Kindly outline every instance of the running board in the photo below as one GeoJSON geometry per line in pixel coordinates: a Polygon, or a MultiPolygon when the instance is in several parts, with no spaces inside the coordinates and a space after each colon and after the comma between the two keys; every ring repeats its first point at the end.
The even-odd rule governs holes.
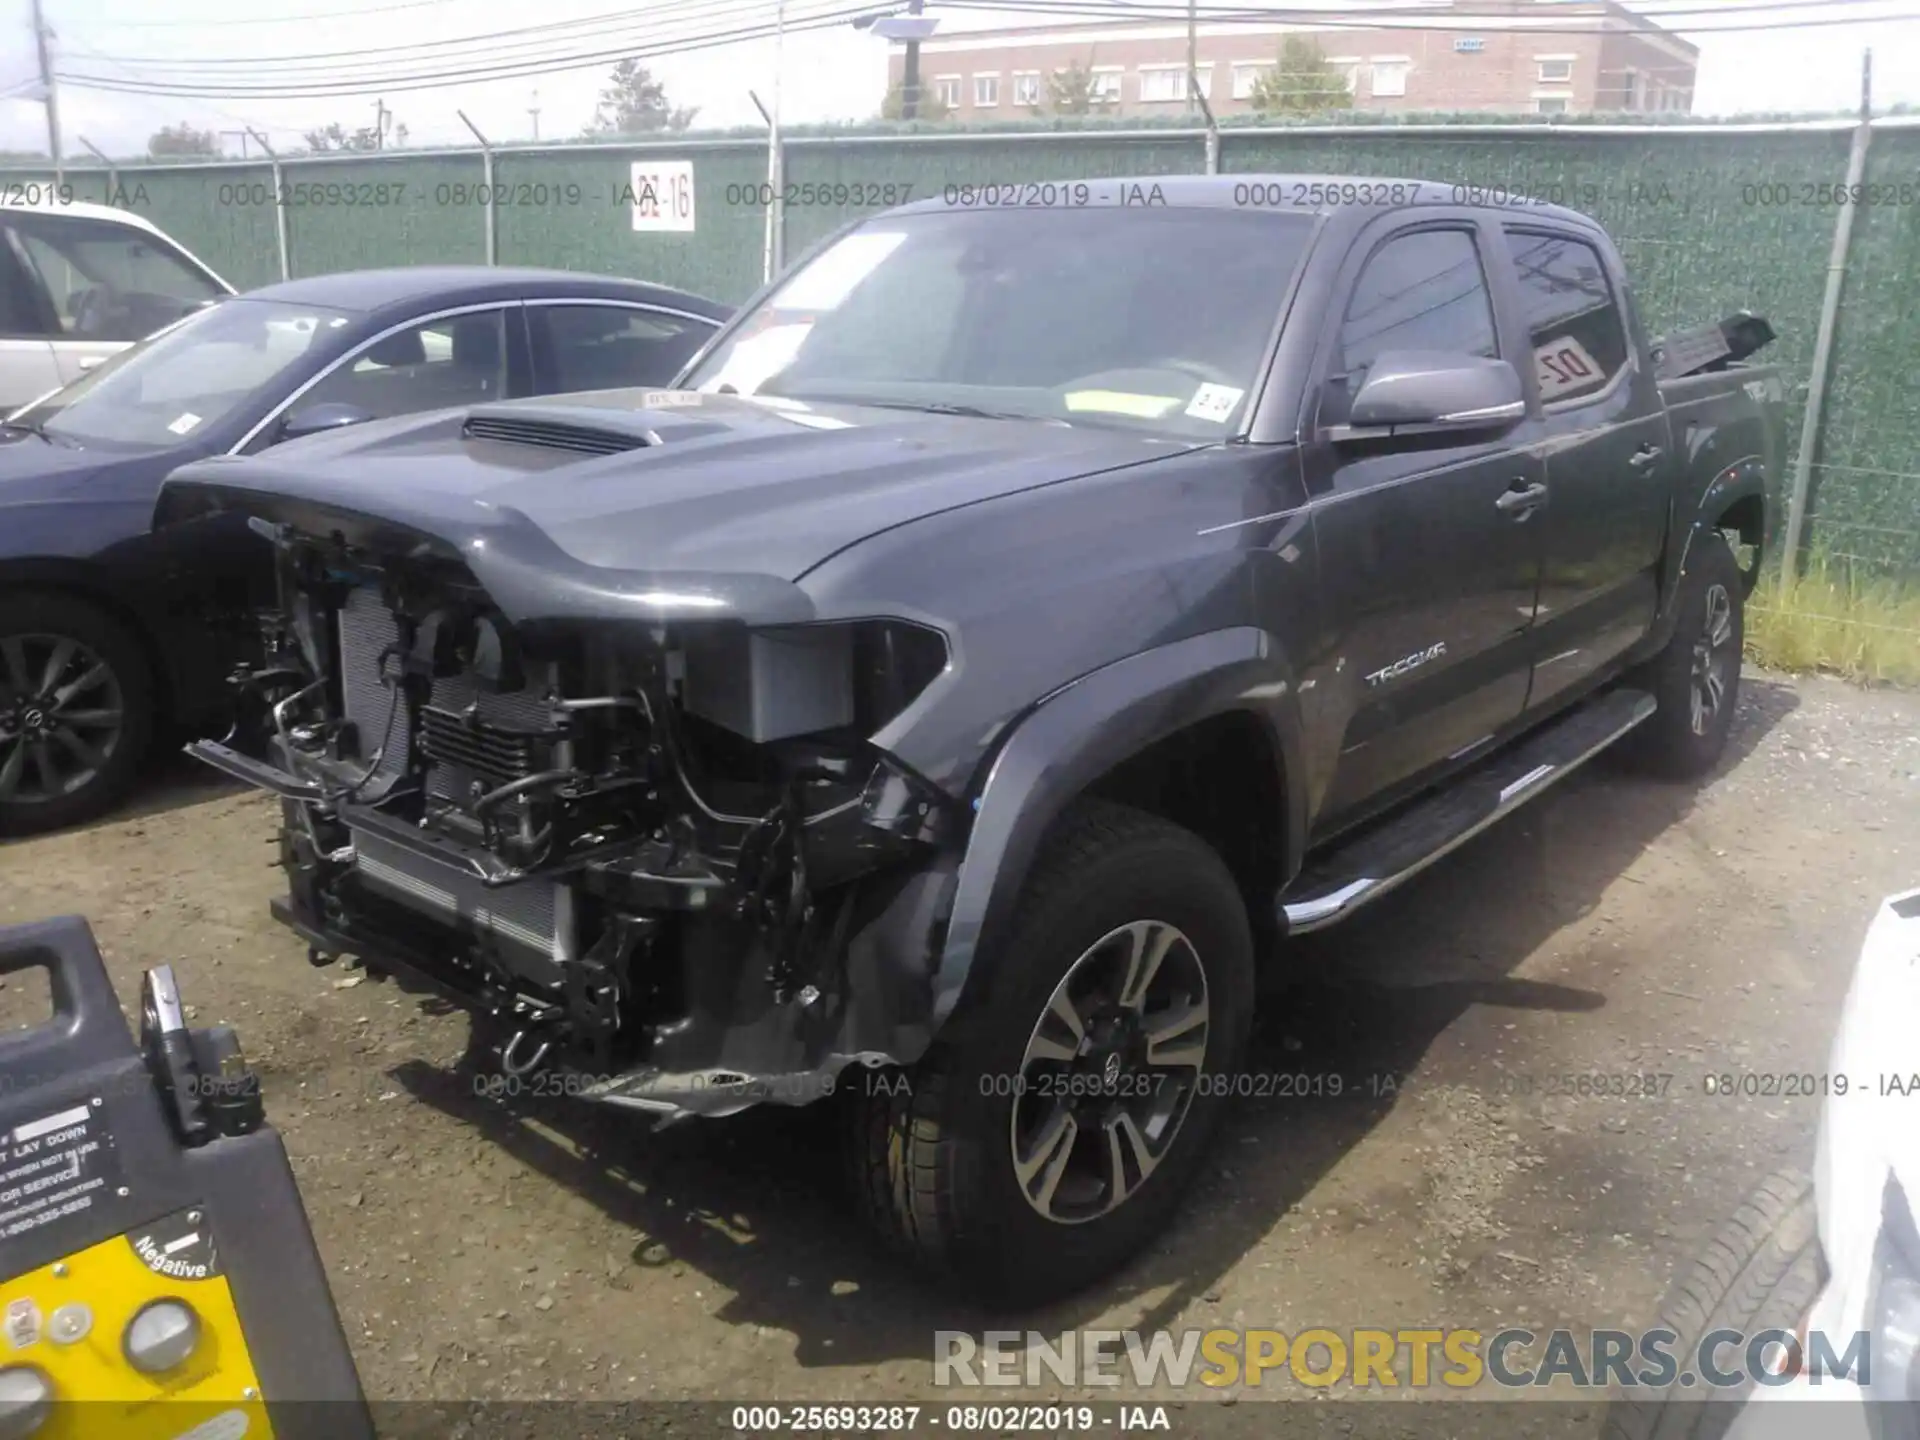
{"type": "Polygon", "coordinates": [[[1646,692],[1619,688],[1588,701],[1434,793],[1309,864],[1279,899],[1279,916],[1286,933],[1304,933],[1330,926],[1395,888],[1557,782],[1654,713],[1656,701],[1646,692]]]}

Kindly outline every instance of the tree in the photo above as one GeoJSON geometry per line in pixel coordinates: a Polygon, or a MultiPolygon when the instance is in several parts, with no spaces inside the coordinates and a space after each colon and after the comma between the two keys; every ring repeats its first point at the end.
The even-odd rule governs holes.
{"type": "Polygon", "coordinates": [[[1352,96],[1343,74],[1328,62],[1316,41],[1298,36],[1288,36],[1283,42],[1275,68],[1258,75],[1249,98],[1254,109],[1264,114],[1306,114],[1352,108],[1352,96]]]}
{"type": "MultiPolygon", "coordinates": [[[[951,111],[942,99],[937,88],[922,81],[915,119],[937,122],[950,118],[951,111]]],[[[883,100],[881,115],[885,120],[900,120],[904,118],[904,92],[902,84],[896,83],[889,90],[883,100]]]]}
{"type": "Polygon", "coordinates": [[[1090,65],[1083,65],[1077,60],[1065,69],[1052,72],[1047,78],[1048,106],[1055,114],[1072,115],[1087,115],[1102,107],[1112,103],[1111,98],[1099,93],[1090,65]]]}
{"type": "Polygon", "coordinates": [[[218,138],[214,132],[196,130],[187,122],[172,126],[165,126],[151,136],[147,147],[149,155],[156,157],[177,156],[216,156],[221,153],[218,138]]]}
{"type": "Polygon", "coordinates": [[[670,105],[663,86],[637,59],[624,59],[615,66],[608,84],[601,92],[595,116],[587,131],[591,135],[624,134],[686,130],[697,115],[697,108],[675,108],[670,105]]]}
{"type": "Polygon", "coordinates": [[[381,137],[374,126],[365,126],[349,132],[337,121],[321,129],[307,132],[304,137],[307,148],[314,153],[377,151],[382,148],[381,137]]]}

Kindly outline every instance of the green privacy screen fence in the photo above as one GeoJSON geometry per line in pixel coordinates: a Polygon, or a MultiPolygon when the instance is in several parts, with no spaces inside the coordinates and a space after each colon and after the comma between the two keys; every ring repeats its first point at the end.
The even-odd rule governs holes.
{"type": "MultiPolygon", "coordinates": [[[[1809,532],[1821,547],[1883,572],[1920,572],[1920,389],[1911,382],[1920,342],[1920,128],[1899,119],[1875,123],[1864,188],[1845,189],[1850,122],[1771,126],[1459,124],[1222,128],[1214,151],[1219,171],[1414,176],[1561,201],[1597,216],[1621,244],[1648,324],[1656,332],[1750,308],[1769,317],[1781,337],[1769,353],[1789,376],[1789,462],[1798,445],[1835,224],[1842,204],[1856,207],[1826,404],[1814,447],[1809,532]]],[[[280,168],[287,273],[297,276],[378,265],[486,261],[491,225],[495,261],[632,275],[740,302],[761,283],[768,249],[765,139],[680,137],[651,143],[496,148],[490,160],[478,150],[287,160],[280,168]],[[690,183],[692,213],[671,222],[692,228],[634,228],[634,165],[671,184],[690,183]]],[[[790,137],[785,144],[781,247],[789,261],[843,222],[902,199],[938,195],[948,185],[1204,171],[1210,147],[1204,130],[1086,125],[1082,128],[893,133],[845,131],[790,137]]],[[[266,162],[69,169],[73,198],[116,201],[151,218],[243,288],[273,281],[283,273],[274,170],[266,162]]],[[[48,176],[0,175],[0,191],[48,176]]]]}

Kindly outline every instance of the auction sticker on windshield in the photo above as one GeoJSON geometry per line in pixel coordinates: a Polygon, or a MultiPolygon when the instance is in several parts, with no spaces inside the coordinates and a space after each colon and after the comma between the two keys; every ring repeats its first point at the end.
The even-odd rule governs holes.
{"type": "Polygon", "coordinates": [[[184,412],[166,427],[171,433],[184,436],[199,425],[201,421],[201,417],[191,412],[184,412]]]}
{"type": "Polygon", "coordinates": [[[1211,383],[1204,383],[1197,390],[1184,412],[1187,416],[1224,423],[1233,413],[1244,393],[1242,389],[1211,383]]]}

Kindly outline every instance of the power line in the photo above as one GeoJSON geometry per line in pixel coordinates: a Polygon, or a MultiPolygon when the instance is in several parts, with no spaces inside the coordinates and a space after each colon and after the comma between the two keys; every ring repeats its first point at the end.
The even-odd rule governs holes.
{"type": "MultiPolygon", "coordinates": [[[[222,29],[244,25],[279,25],[315,21],[350,21],[361,17],[458,3],[458,0],[401,0],[401,3],[387,4],[351,10],[289,15],[221,17],[218,23],[222,29]]],[[[111,20],[111,28],[116,31],[142,29],[206,28],[206,20],[116,20],[111,20]]]]}
{"type": "Polygon", "coordinates": [[[291,55],[214,56],[201,59],[95,54],[105,60],[132,68],[171,69],[231,66],[249,68],[303,66],[313,62],[394,54],[414,55],[434,61],[456,58],[446,52],[478,46],[494,47],[496,42],[523,37],[516,45],[555,44],[614,38],[617,33],[656,27],[660,21],[694,17],[706,19],[773,8],[769,0],[736,0],[715,5],[714,0],[668,0],[641,17],[628,10],[479,34],[391,46],[291,55]],[[560,32],[584,28],[588,33],[572,36],[560,32]]]}
{"type": "MultiPolygon", "coordinates": [[[[591,68],[622,59],[644,59],[736,44],[772,36],[777,26],[772,22],[761,22],[722,32],[666,39],[652,44],[624,46],[562,57],[540,57],[417,75],[348,76],[301,85],[281,83],[262,85],[173,83],[139,80],[117,80],[107,76],[61,72],[60,79],[74,85],[108,92],[208,98],[315,98],[358,95],[376,89],[401,92],[591,68]]],[[[785,27],[789,34],[838,26],[870,11],[871,4],[845,6],[798,20],[788,18],[785,27]]]]}
{"type": "MultiPolygon", "coordinates": [[[[1489,25],[1485,15],[1436,15],[1433,20],[1364,19],[1313,11],[1281,11],[1197,5],[1198,16],[1213,23],[1279,24],[1334,30],[1541,35],[1565,37],[1587,35],[1622,37],[1653,34],[1684,40],[1682,33],[1707,34],[1811,29],[1845,25],[1906,22],[1920,18],[1920,13],[1857,15],[1737,24],[1704,25],[1688,24],[1670,29],[1665,27],[1489,25]]],[[[939,0],[941,8],[1014,13],[1073,15],[1111,23],[1140,20],[1184,22],[1192,12],[1188,6],[1171,3],[1130,3],[1124,0],[962,0],[939,0]]],[[[1729,6],[1709,10],[1661,13],[1662,22],[1682,13],[1720,16],[1749,13],[1729,6]]],[[[1821,0],[1802,0],[1797,4],[1767,8],[1807,9],[1821,0]]],[[[968,32],[953,32],[949,38],[960,39],[968,32]]]]}

